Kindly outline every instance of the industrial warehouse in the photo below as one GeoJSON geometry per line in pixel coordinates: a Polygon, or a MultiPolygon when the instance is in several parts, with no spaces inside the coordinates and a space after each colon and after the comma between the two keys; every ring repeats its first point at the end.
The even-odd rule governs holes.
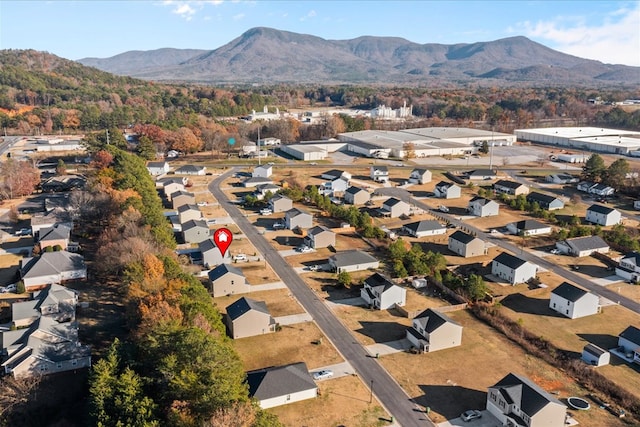
{"type": "Polygon", "coordinates": [[[520,129],[513,131],[519,141],[529,141],[535,143],[549,144],[579,150],[627,155],[636,157],[640,157],[640,132],[602,128],[590,127],[560,127],[556,128],[520,129]]]}

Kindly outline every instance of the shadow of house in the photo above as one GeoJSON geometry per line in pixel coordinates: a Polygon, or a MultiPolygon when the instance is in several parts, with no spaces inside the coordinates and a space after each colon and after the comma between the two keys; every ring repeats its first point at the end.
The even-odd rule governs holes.
{"type": "Polygon", "coordinates": [[[434,192],[430,191],[410,191],[411,195],[415,198],[430,197],[435,197],[435,196],[434,192]]]}
{"type": "Polygon", "coordinates": [[[578,333],[577,336],[589,343],[592,343],[606,350],[618,347],[618,337],[613,335],[605,334],[596,334],[582,333],[578,333]]]}
{"type": "Polygon", "coordinates": [[[561,318],[566,318],[566,317],[549,308],[549,300],[547,299],[533,298],[519,293],[509,295],[501,301],[502,305],[516,312],[561,318]]]}
{"type": "Polygon", "coordinates": [[[297,247],[303,244],[304,240],[304,238],[295,236],[279,236],[274,239],[279,245],[286,246],[290,246],[297,247]]]}
{"type": "Polygon", "coordinates": [[[418,385],[424,394],[413,399],[416,404],[427,407],[449,419],[459,417],[461,413],[470,408],[484,409],[486,407],[487,395],[486,391],[479,391],[456,385],[418,385]]]}
{"type": "Polygon", "coordinates": [[[398,340],[405,338],[407,326],[394,322],[378,322],[360,321],[361,328],[354,331],[355,332],[366,336],[374,340],[376,343],[380,343],[398,340]]]}
{"type": "MultiPolygon", "coordinates": [[[[315,280],[322,283],[321,290],[330,295],[325,299],[331,302],[335,302],[346,299],[356,298],[360,297],[360,286],[356,286],[346,287],[337,283],[335,279],[331,278],[316,278],[315,280]]],[[[366,304],[363,299],[361,306],[365,308],[366,304]]]]}

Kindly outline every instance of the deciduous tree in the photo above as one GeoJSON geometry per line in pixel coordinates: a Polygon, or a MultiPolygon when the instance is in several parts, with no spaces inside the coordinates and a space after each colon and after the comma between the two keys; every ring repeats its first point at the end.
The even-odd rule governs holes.
{"type": "Polygon", "coordinates": [[[36,188],[40,181],[40,171],[28,161],[18,161],[11,158],[0,164],[0,197],[4,199],[12,199],[16,197],[20,197],[31,194],[36,188]]]}

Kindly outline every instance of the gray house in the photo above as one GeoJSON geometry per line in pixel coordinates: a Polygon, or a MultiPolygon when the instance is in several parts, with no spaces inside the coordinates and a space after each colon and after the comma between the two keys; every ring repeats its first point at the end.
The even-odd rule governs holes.
{"type": "Polygon", "coordinates": [[[315,226],[308,230],[307,234],[304,239],[304,244],[309,247],[315,249],[321,248],[325,248],[331,246],[335,246],[336,242],[336,233],[327,228],[323,226],[315,226]]]}
{"type": "Polygon", "coordinates": [[[31,300],[20,302],[14,302],[11,306],[12,319],[11,324],[17,328],[27,327],[42,316],[52,316],[57,322],[75,321],[75,312],[78,299],[78,293],[73,290],[57,284],[53,284],[39,291],[35,291],[31,300]]]}
{"type": "Polygon", "coordinates": [[[196,201],[195,194],[182,190],[170,194],[168,199],[171,200],[173,210],[174,209],[178,209],[179,206],[184,205],[195,205],[196,201]]]}
{"type": "Polygon", "coordinates": [[[473,215],[480,217],[494,216],[499,214],[499,206],[497,202],[482,197],[476,196],[469,201],[468,208],[469,212],[473,215]]]}
{"type": "Polygon", "coordinates": [[[521,183],[513,181],[505,180],[499,180],[493,185],[494,191],[498,194],[504,194],[516,196],[521,194],[525,195],[529,193],[529,187],[521,183]]]}
{"type": "Polygon", "coordinates": [[[585,363],[597,367],[607,365],[610,363],[610,352],[594,344],[590,343],[584,346],[582,353],[581,358],[585,363]]]}
{"type": "Polygon", "coordinates": [[[425,184],[431,182],[432,178],[432,174],[429,170],[425,169],[415,169],[410,173],[409,180],[410,183],[419,184],[425,184]]]}
{"type": "Polygon", "coordinates": [[[547,225],[535,220],[523,220],[507,224],[506,229],[511,233],[515,235],[527,236],[547,234],[551,233],[552,229],[551,226],[547,225]]]}
{"type": "Polygon", "coordinates": [[[246,283],[246,279],[241,269],[238,268],[231,265],[222,263],[207,273],[210,284],[211,293],[213,297],[217,297],[238,294],[247,293],[251,291],[251,286],[246,283]]]}
{"type": "Polygon", "coordinates": [[[596,314],[600,311],[600,301],[599,297],[579,287],[564,281],[563,283],[551,291],[549,307],[553,310],[571,319],[583,317],[596,314]]]}
{"type": "Polygon", "coordinates": [[[394,218],[402,216],[409,216],[410,212],[410,205],[405,202],[393,197],[386,200],[383,204],[381,210],[382,214],[389,217],[394,218]]]}
{"type": "Polygon", "coordinates": [[[395,284],[391,280],[379,273],[374,273],[365,280],[363,288],[361,290],[361,297],[366,303],[369,306],[379,310],[384,310],[392,308],[396,306],[404,306],[406,303],[406,289],[395,284]]]}
{"type": "Polygon", "coordinates": [[[338,273],[344,271],[349,272],[360,271],[370,269],[375,269],[379,267],[379,261],[375,258],[365,252],[356,250],[337,252],[336,254],[329,257],[328,261],[332,270],[338,273]]]}
{"type": "Polygon", "coordinates": [[[346,204],[361,205],[366,203],[370,200],[370,196],[369,192],[359,187],[352,186],[347,188],[344,194],[344,200],[346,204]]]}
{"type": "Polygon", "coordinates": [[[199,243],[198,249],[202,256],[203,264],[204,268],[211,268],[218,265],[223,264],[227,264],[231,263],[231,258],[228,250],[224,257],[223,256],[213,240],[214,239],[209,238],[199,243]]]}
{"type": "Polygon", "coordinates": [[[556,242],[556,247],[561,253],[579,257],[589,256],[596,252],[601,253],[608,253],[610,249],[609,245],[599,236],[585,236],[581,237],[572,238],[562,241],[556,242]]]}
{"type": "Polygon", "coordinates": [[[230,338],[236,339],[276,332],[276,323],[274,319],[270,314],[265,302],[251,299],[246,297],[243,297],[226,307],[226,319],[230,338]]]}
{"type": "Polygon", "coordinates": [[[71,228],[66,225],[61,224],[57,224],[53,226],[40,229],[36,236],[37,244],[41,251],[48,247],[54,247],[59,246],[63,251],[68,249],[71,231],[71,228]]]}
{"type": "Polygon", "coordinates": [[[255,167],[252,173],[252,177],[256,177],[269,178],[272,174],[272,166],[270,165],[260,165],[255,167]]]}
{"type": "Polygon", "coordinates": [[[185,191],[185,184],[182,178],[171,178],[173,179],[164,181],[162,186],[163,192],[168,201],[172,202],[171,195],[180,191],[185,191]]]}
{"type": "Polygon", "coordinates": [[[568,410],[564,404],[527,378],[516,374],[510,373],[493,386],[488,388],[487,401],[487,410],[504,426],[549,427],[565,427],[565,421],[568,410]]]}
{"type": "Polygon", "coordinates": [[[306,229],[312,227],[313,223],[313,218],[312,214],[297,208],[293,208],[285,212],[285,227],[290,230],[297,229],[295,228],[306,229]]]}
{"type": "Polygon", "coordinates": [[[177,208],[179,223],[184,224],[190,220],[201,220],[203,217],[202,213],[197,205],[193,204],[183,204],[177,208]]]}
{"type": "Polygon", "coordinates": [[[179,175],[189,175],[200,176],[205,175],[206,171],[206,167],[204,166],[190,165],[185,165],[175,170],[177,171],[174,172],[179,175]]]}
{"type": "Polygon", "coordinates": [[[406,224],[402,227],[403,231],[410,235],[414,237],[420,238],[428,236],[441,235],[446,233],[446,227],[437,221],[433,220],[422,220],[412,223],[406,224]]]}
{"type": "Polygon", "coordinates": [[[529,204],[537,203],[541,209],[550,211],[564,208],[564,202],[556,197],[541,193],[537,192],[532,192],[527,195],[526,199],[529,204]]]}
{"type": "Polygon", "coordinates": [[[87,269],[82,255],[63,251],[56,251],[54,252],[44,252],[38,257],[26,257],[20,260],[20,274],[25,287],[26,292],[32,292],[46,287],[51,284],[58,284],[74,280],[82,280],[87,278],[87,269]]]}
{"type": "Polygon", "coordinates": [[[588,222],[601,225],[602,226],[608,226],[617,224],[621,222],[621,212],[613,208],[608,207],[603,205],[593,204],[587,209],[586,214],[585,220],[588,222]]]}
{"type": "Polygon", "coordinates": [[[531,279],[536,277],[537,271],[537,266],[508,253],[502,251],[492,262],[492,274],[497,277],[504,280],[513,285],[526,282],[531,279]]]}
{"type": "Polygon", "coordinates": [[[640,328],[633,326],[628,326],[624,331],[619,334],[618,346],[622,348],[626,356],[630,356],[636,364],[640,364],[640,328]]]}
{"type": "Polygon", "coordinates": [[[448,182],[442,181],[435,185],[434,193],[435,197],[440,198],[448,199],[459,198],[461,197],[461,188],[455,184],[448,182]]]}
{"type": "Polygon", "coordinates": [[[274,213],[285,212],[293,208],[293,204],[292,200],[285,196],[279,194],[275,194],[269,201],[269,205],[274,213]]]}
{"type": "Polygon", "coordinates": [[[412,327],[408,328],[406,332],[406,337],[416,349],[421,352],[432,352],[461,345],[463,327],[458,323],[439,311],[432,309],[427,309],[415,317],[412,322],[412,327]]]}
{"type": "Polygon", "coordinates": [[[311,376],[305,363],[299,362],[289,365],[262,369],[248,372],[247,375],[247,381],[249,388],[249,395],[256,400],[262,409],[266,409],[317,397],[318,393],[318,388],[311,376]]]}
{"type": "Polygon", "coordinates": [[[458,230],[451,235],[448,240],[448,249],[460,256],[467,258],[486,254],[485,243],[480,239],[471,235],[458,230]]]}
{"type": "Polygon", "coordinates": [[[200,243],[204,241],[211,238],[211,232],[207,224],[204,220],[194,220],[192,219],[182,224],[182,236],[185,243],[200,243]]]}
{"type": "Polygon", "coordinates": [[[625,255],[619,262],[619,264],[616,268],[616,275],[617,275],[631,281],[636,282],[640,281],[640,253],[636,252],[632,252],[625,255]]]}

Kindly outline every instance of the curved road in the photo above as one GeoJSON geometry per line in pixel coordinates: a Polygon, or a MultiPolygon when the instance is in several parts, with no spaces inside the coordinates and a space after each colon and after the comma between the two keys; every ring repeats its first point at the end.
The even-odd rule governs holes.
{"type": "Polygon", "coordinates": [[[464,228],[476,234],[476,236],[485,241],[489,241],[502,248],[515,254],[520,258],[535,264],[583,287],[597,294],[621,305],[637,313],[640,313],[640,303],[594,283],[590,280],[571,271],[565,268],[552,263],[541,257],[535,255],[509,242],[503,240],[483,231],[476,227],[455,218],[454,216],[439,212],[434,212],[434,207],[413,198],[410,192],[404,189],[390,187],[376,189],[376,194],[391,196],[429,212],[436,217],[441,218],[460,228],[464,228]]]}
{"type": "Polygon", "coordinates": [[[376,397],[393,417],[398,424],[404,427],[414,427],[435,426],[399,385],[378,362],[375,358],[368,356],[362,345],[352,336],[351,332],[341,323],[324,303],[306,284],[300,277],[272,247],[268,242],[246,218],[236,206],[231,203],[227,197],[220,189],[219,183],[236,171],[235,167],[214,180],[209,186],[209,190],[246,236],[263,255],[265,259],[307,312],[311,315],[318,326],[343,356],[353,367],[365,385],[369,387],[373,384],[373,392],[376,397]]]}

